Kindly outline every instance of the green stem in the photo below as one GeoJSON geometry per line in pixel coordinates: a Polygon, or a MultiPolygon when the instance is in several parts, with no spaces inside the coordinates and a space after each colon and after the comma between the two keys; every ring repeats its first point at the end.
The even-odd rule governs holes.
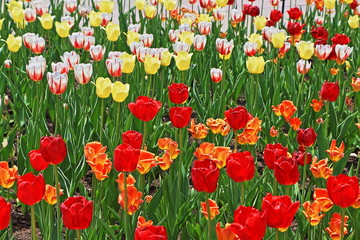
{"type": "Polygon", "coordinates": [[[144,121],[143,126],[143,143],[142,146],[144,150],[146,146],[146,136],[147,138],[146,129],[146,121],[144,121]]]}
{"type": "Polygon", "coordinates": [[[240,182],[240,188],[241,192],[240,205],[245,205],[245,182],[240,182]]]}
{"type": "Polygon", "coordinates": [[[359,210],[360,209],[355,209],[354,212],[354,218],[353,216],[354,222],[354,228],[355,234],[354,232],[355,240],[359,240],[360,235],[359,232],[360,232],[358,228],[358,225],[356,219],[358,219],[357,217],[359,210]]]}
{"type": "Polygon", "coordinates": [[[223,98],[225,91],[224,87],[226,79],[226,60],[223,59],[222,62],[222,79],[220,83],[221,91],[220,90],[219,95],[223,101],[221,103],[221,111],[219,115],[225,117],[224,114],[226,113],[224,113],[226,109],[226,98],[223,98]]]}
{"type": "MultiPolygon", "coordinates": [[[[296,102],[296,107],[300,110],[302,104],[300,103],[301,97],[301,96],[303,93],[304,84],[305,80],[304,81],[305,74],[302,74],[300,86],[300,90],[299,90],[296,102]]],[[[299,115],[300,117],[300,112],[299,115]]]]}
{"type": "MultiPolygon", "coordinates": [[[[182,128],[178,128],[177,131],[178,129],[179,145],[180,152],[178,158],[177,162],[178,161],[179,162],[177,170],[179,174],[180,172],[181,174],[182,170],[183,162],[182,161],[183,157],[182,159],[184,149],[183,148],[183,137],[182,132],[183,134],[182,128]]],[[[181,194],[181,179],[180,175],[177,176],[178,184],[178,189],[181,194]]]]}
{"type": "Polygon", "coordinates": [[[152,81],[152,76],[150,73],[148,76],[148,83],[147,96],[150,97],[150,93],[151,87],[152,83],[151,85],[152,81]]]}
{"type": "Polygon", "coordinates": [[[186,84],[186,71],[182,71],[182,83],[186,84]]]}
{"type": "Polygon", "coordinates": [[[120,122],[121,108],[121,104],[119,101],[117,104],[117,109],[115,128],[115,134],[114,134],[116,137],[115,142],[116,144],[114,145],[118,145],[118,142],[120,145],[120,133],[119,128],[120,122]]]}
{"type": "Polygon", "coordinates": [[[99,129],[100,133],[99,136],[100,134],[100,142],[104,142],[102,140],[103,131],[104,119],[105,103],[105,99],[102,98],[101,101],[102,101],[101,104],[101,120],[99,129]]]}
{"type": "Polygon", "coordinates": [[[302,199],[304,203],[305,195],[306,197],[305,190],[306,174],[307,170],[306,167],[307,169],[307,163],[306,165],[307,158],[307,154],[306,149],[305,147],[304,156],[304,164],[303,169],[302,184],[302,199]]]}
{"type": "Polygon", "coordinates": [[[275,229],[275,240],[279,240],[279,230],[277,229],[275,229]]]}
{"type": "Polygon", "coordinates": [[[234,151],[236,154],[237,150],[237,130],[234,130],[234,151]]]}
{"type": "Polygon", "coordinates": [[[92,176],[92,195],[93,205],[94,213],[96,213],[97,207],[97,193],[96,195],[97,189],[97,180],[95,175],[93,171],[92,176]]]}
{"type": "Polygon", "coordinates": [[[329,107],[330,103],[328,100],[325,104],[326,110],[326,114],[325,127],[324,125],[325,129],[325,138],[327,141],[328,137],[328,131],[330,120],[329,111],[329,107]]]}
{"type": "Polygon", "coordinates": [[[79,230],[76,230],[77,238],[79,240],[81,240],[81,230],[77,229],[79,230]]]}
{"type": "Polygon", "coordinates": [[[278,182],[275,177],[274,175],[273,178],[273,191],[275,196],[277,193],[278,186],[278,182]]]}
{"type": "Polygon", "coordinates": [[[62,239],[61,233],[62,233],[61,215],[60,214],[60,194],[59,183],[59,179],[57,165],[53,165],[54,175],[55,180],[56,198],[57,199],[56,203],[57,221],[57,239],[62,239]]]}
{"type": "Polygon", "coordinates": [[[124,176],[124,219],[125,237],[126,239],[130,239],[130,236],[128,230],[128,207],[127,209],[128,204],[128,200],[127,185],[127,179],[126,172],[123,172],[124,176]]]}
{"type": "Polygon", "coordinates": [[[35,212],[34,205],[31,205],[31,222],[32,236],[32,240],[37,240],[36,231],[36,227],[35,212]]]}
{"type": "MultiPolygon", "coordinates": [[[[341,223],[340,236],[340,240],[343,240],[344,238],[344,233],[345,217],[345,213],[346,209],[345,208],[341,208],[341,223]]],[[[355,218],[354,220],[356,221],[355,218]]]]}
{"type": "Polygon", "coordinates": [[[212,235],[211,218],[211,213],[210,208],[209,193],[207,192],[205,192],[206,201],[207,215],[208,231],[208,239],[210,240],[212,239],[212,235]]]}

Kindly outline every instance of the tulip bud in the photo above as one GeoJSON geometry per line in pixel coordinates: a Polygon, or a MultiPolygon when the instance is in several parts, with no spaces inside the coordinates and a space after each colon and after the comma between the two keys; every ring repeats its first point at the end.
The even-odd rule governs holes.
{"type": "Polygon", "coordinates": [[[254,19],[254,23],[255,27],[257,30],[261,30],[265,27],[267,20],[265,16],[256,16],[254,19]]]}
{"type": "Polygon", "coordinates": [[[203,21],[204,22],[199,22],[197,26],[198,26],[199,33],[202,35],[208,35],[211,31],[212,26],[211,22],[203,21]]]}
{"type": "Polygon", "coordinates": [[[65,92],[67,85],[68,81],[68,77],[67,74],[61,74],[60,72],[56,72],[52,73],[48,72],[47,74],[47,78],[50,91],[54,94],[56,95],[60,95],[65,92]]]}
{"type": "Polygon", "coordinates": [[[62,23],[58,22],[55,23],[56,31],[61,38],[64,38],[69,36],[69,31],[71,27],[69,23],[65,21],[60,22],[62,23]]]}
{"type": "Polygon", "coordinates": [[[254,56],[256,54],[257,50],[257,43],[247,42],[244,45],[244,51],[247,56],[254,56]]]}
{"type": "Polygon", "coordinates": [[[109,74],[114,77],[120,77],[122,74],[122,60],[121,60],[118,58],[114,58],[112,59],[107,59],[106,62],[106,67],[109,74]]]}
{"type": "Polygon", "coordinates": [[[297,63],[296,65],[297,67],[297,71],[301,74],[307,74],[311,66],[311,62],[303,60],[304,59],[300,59],[297,63]]]}
{"type": "Polygon", "coordinates": [[[64,224],[68,229],[79,230],[85,229],[89,227],[92,221],[93,211],[93,201],[88,201],[85,197],[81,196],[77,196],[75,197],[69,197],[62,203],[60,207],[64,224]]]}
{"type": "Polygon", "coordinates": [[[154,18],[156,14],[156,10],[155,6],[147,4],[144,6],[144,10],[143,8],[145,15],[145,17],[150,19],[154,18]]]}
{"type": "Polygon", "coordinates": [[[265,62],[263,58],[263,56],[259,56],[261,57],[249,57],[247,61],[246,62],[246,66],[249,73],[255,74],[259,74],[263,73],[264,70],[265,62]]]}
{"type": "Polygon", "coordinates": [[[327,100],[332,102],[336,101],[340,93],[340,88],[337,81],[334,83],[325,81],[322,86],[321,90],[320,90],[319,94],[322,100],[327,100]]]}
{"type": "Polygon", "coordinates": [[[91,46],[90,48],[90,52],[91,58],[95,61],[100,61],[103,57],[106,50],[106,48],[100,45],[95,45],[97,46],[91,46]]]}
{"type": "Polygon", "coordinates": [[[76,11],[77,7],[77,1],[75,0],[65,0],[64,3],[64,5],[67,11],[71,13],[75,11],[76,11]]]}
{"type": "Polygon", "coordinates": [[[123,102],[127,97],[129,93],[130,84],[124,84],[118,81],[117,81],[113,84],[112,91],[112,96],[114,101],[119,102],[123,102]]]}
{"type": "Polygon", "coordinates": [[[213,15],[216,21],[220,21],[224,20],[226,13],[226,12],[225,8],[218,8],[213,10],[213,15]]]}
{"type": "Polygon", "coordinates": [[[44,69],[43,69],[41,64],[39,63],[31,63],[28,65],[26,65],[26,71],[29,77],[32,81],[41,81],[43,77],[44,73],[44,69]]]}
{"type": "Polygon", "coordinates": [[[7,68],[11,68],[12,62],[12,61],[8,59],[4,61],[4,66],[7,68]]]}
{"type": "Polygon", "coordinates": [[[74,71],[75,79],[78,83],[83,84],[85,84],[89,82],[91,78],[93,71],[92,63],[91,65],[90,63],[86,64],[81,63],[76,65],[75,64],[74,71]]]}
{"type": "Polygon", "coordinates": [[[222,70],[217,68],[212,68],[210,72],[211,78],[212,81],[216,83],[220,82],[222,79],[222,70]]]}
{"type": "Polygon", "coordinates": [[[60,56],[60,57],[63,62],[68,64],[70,70],[73,70],[76,64],[78,64],[80,61],[80,56],[74,51],[70,51],[72,52],[64,52],[63,56],[60,56]]]}
{"type": "Polygon", "coordinates": [[[16,37],[14,35],[10,34],[9,34],[7,39],[6,41],[8,49],[11,52],[17,52],[20,48],[22,45],[22,38],[20,36],[16,37]]]}
{"type": "Polygon", "coordinates": [[[197,35],[194,37],[194,41],[193,44],[194,48],[198,51],[202,51],[204,48],[206,44],[206,36],[204,35],[197,35]]]}
{"type": "Polygon", "coordinates": [[[43,51],[45,47],[45,42],[44,38],[40,37],[35,37],[30,40],[30,49],[33,53],[37,54],[41,54],[43,51]]]}
{"type": "Polygon", "coordinates": [[[303,129],[299,129],[297,133],[297,140],[299,144],[300,145],[304,147],[309,147],[313,145],[315,143],[317,135],[313,128],[309,127],[311,128],[303,129]]]}
{"type": "Polygon", "coordinates": [[[34,9],[30,8],[26,8],[24,14],[25,12],[25,16],[24,17],[27,22],[34,22],[36,19],[36,11],[34,9]]]}
{"type": "Polygon", "coordinates": [[[152,75],[157,73],[160,67],[161,62],[158,58],[147,55],[145,58],[144,62],[145,72],[152,75]]]}
{"type": "Polygon", "coordinates": [[[69,39],[72,45],[75,49],[82,49],[84,47],[85,35],[81,32],[77,32],[75,33],[71,33],[73,34],[69,35],[69,39]]]}

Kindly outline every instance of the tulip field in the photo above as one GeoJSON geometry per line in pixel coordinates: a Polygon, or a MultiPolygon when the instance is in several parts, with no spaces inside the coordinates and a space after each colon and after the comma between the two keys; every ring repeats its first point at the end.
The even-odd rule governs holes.
{"type": "Polygon", "coordinates": [[[151,240],[360,240],[360,30],[359,26],[360,0],[148,0],[0,0],[0,9],[0,240],[120,239],[151,240]]]}

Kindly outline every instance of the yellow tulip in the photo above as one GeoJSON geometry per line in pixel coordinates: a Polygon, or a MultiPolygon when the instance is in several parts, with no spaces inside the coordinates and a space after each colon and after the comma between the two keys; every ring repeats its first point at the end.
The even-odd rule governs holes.
{"type": "Polygon", "coordinates": [[[180,24],[187,24],[191,26],[193,22],[192,18],[190,17],[182,17],[180,21],[180,24]]]}
{"type": "Polygon", "coordinates": [[[13,20],[13,21],[17,23],[22,22],[24,21],[25,13],[24,9],[15,7],[10,12],[11,17],[13,20]]]}
{"type": "Polygon", "coordinates": [[[121,60],[123,61],[122,66],[122,73],[132,73],[134,69],[135,65],[136,56],[127,53],[123,53],[120,57],[121,60]]]}
{"type": "Polygon", "coordinates": [[[107,25],[105,31],[106,29],[107,39],[110,41],[117,41],[120,35],[120,29],[119,24],[116,24],[111,22],[107,25]]]}
{"type": "Polygon", "coordinates": [[[354,29],[359,27],[359,16],[357,15],[353,15],[355,16],[350,16],[348,20],[348,25],[349,23],[350,28],[354,28],[354,29]]]}
{"type": "Polygon", "coordinates": [[[254,33],[252,33],[248,39],[250,41],[248,42],[257,43],[257,49],[260,49],[263,43],[263,39],[261,35],[254,33]]]}
{"type": "Polygon", "coordinates": [[[161,65],[167,67],[165,66],[169,66],[170,65],[173,54],[171,53],[167,50],[166,50],[162,52],[161,57],[162,57],[161,61],[161,65]]]}
{"type": "Polygon", "coordinates": [[[229,0],[216,0],[216,5],[219,7],[225,7],[227,5],[228,1],[229,0]]]}
{"type": "Polygon", "coordinates": [[[4,18],[3,18],[1,19],[0,20],[0,31],[2,29],[2,25],[3,25],[4,18]]]}
{"type": "Polygon", "coordinates": [[[255,28],[258,30],[262,30],[266,25],[267,20],[265,16],[256,16],[254,19],[255,28]]]}
{"type": "Polygon", "coordinates": [[[156,57],[154,57],[147,55],[144,62],[145,72],[148,74],[156,74],[158,71],[160,67],[161,61],[156,57]]]}
{"type": "Polygon", "coordinates": [[[261,56],[259,57],[248,57],[248,60],[246,62],[246,66],[249,73],[255,74],[259,74],[263,73],[265,64],[264,58],[261,56]]]}
{"type": "Polygon", "coordinates": [[[179,37],[180,37],[180,41],[181,41],[190,45],[192,45],[194,40],[194,33],[192,32],[186,31],[182,33],[181,33],[179,37]]]}
{"type": "Polygon", "coordinates": [[[190,65],[192,54],[193,53],[189,54],[188,52],[184,51],[179,51],[176,57],[174,54],[174,58],[176,63],[177,68],[181,71],[185,71],[189,69],[190,67],[190,65]]]}
{"type": "Polygon", "coordinates": [[[177,4],[176,0],[164,0],[164,6],[166,10],[171,11],[175,9],[177,4]]]}
{"type": "Polygon", "coordinates": [[[112,92],[112,88],[113,84],[109,78],[98,77],[96,80],[96,92],[97,96],[101,98],[105,98],[109,97],[110,93],[112,92]]]}
{"type": "Polygon", "coordinates": [[[143,10],[146,3],[145,0],[135,0],[135,4],[134,2],[136,8],[139,10],[143,10]]]}
{"type": "Polygon", "coordinates": [[[126,33],[127,39],[127,44],[129,45],[133,42],[139,42],[140,36],[138,32],[129,31],[126,33]]]}
{"type": "Polygon", "coordinates": [[[285,43],[286,37],[287,37],[285,32],[275,32],[277,33],[273,33],[271,37],[271,41],[272,41],[274,47],[277,48],[282,48],[284,45],[284,41],[285,43]]]}
{"type": "Polygon", "coordinates": [[[13,9],[17,8],[21,8],[23,7],[23,3],[21,1],[17,1],[13,0],[8,3],[10,4],[6,4],[8,9],[10,12],[14,10],[13,9]]]}
{"type": "Polygon", "coordinates": [[[109,14],[113,12],[114,4],[114,2],[109,0],[102,0],[100,3],[100,7],[99,9],[101,13],[109,13],[109,14]]]}
{"type": "Polygon", "coordinates": [[[156,9],[155,6],[147,4],[146,4],[144,8],[144,12],[146,17],[151,19],[152,18],[154,17],[156,13],[156,9]]]}
{"type": "Polygon", "coordinates": [[[225,60],[226,60],[230,59],[231,55],[231,52],[230,54],[224,55],[219,54],[220,59],[225,60]]]}
{"type": "Polygon", "coordinates": [[[200,14],[198,18],[197,17],[197,22],[212,22],[213,18],[214,17],[207,15],[209,14],[200,14]]]}
{"type": "Polygon", "coordinates": [[[301,59],[307,60],[311,58],[314,52],[314,47],[312,42],[308,42],[302,41],[296,45],[298,53],[301,59]]]}
{"type": "Polygon", "coordinates": [[[130,85],[128,84],[124,84],[118,81],[113,84],[111,93],[114,101],[118,102],[122,102],[128,97],[130,85]]]}
{"type": "Polygon", "coordinates": [[[350,4],[354,1],[352,0],[344,0],[345,3],[350,4]]]}
{"type": "Polygon", "coordinates": [[[325,8],[330,9],[334,9],[335,8],[335,4],[336,0],[325,0],[324,3],[325,8]]]}
{"type": "Polygon", "coordinates": [[[55,23],[56,31],[61,38],[65,38],[69,36],[69,31],[71,27],[70,26],[68,22],[66,21],[62,21],[64,22],[57,22],[55,23]]]}
{"type": "Polygon", "coordinates": [[[53,18],[55,18],[48,13],[46,13],[44,14],[40,17],[39,18],[40,21],[43,28],[47,30],[52,29],[53,23],[53,18]]]}
{"type": "Polygon", "coordinates": [[[98,12],[91,11],[89,14],[90,24],[92,27],[96,27],[100,26],[100,25],[102,21],[101,14],[102,13],[98,12]]]}
{"type": "Polygon", "coordinates": [[[8,50],[12,52],[17,52],[20,48],[22,45],[22,38],[21,36],[15,37],[14,35],[10,34],[9,34],[6,42],[7,44],[8,50]]]}

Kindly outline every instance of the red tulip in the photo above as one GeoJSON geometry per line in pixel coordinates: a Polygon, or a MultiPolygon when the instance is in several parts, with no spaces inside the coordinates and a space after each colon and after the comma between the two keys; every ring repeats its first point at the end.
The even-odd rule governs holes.
{"type": "Polygon", "coordinates": [[[302,14],[303,14],[301,10],[297,7],[293,7],[295,8],[292,8],[288,10],[287,9],[288,16],[289,14],[290,19],[295,20],[299,20],[297,19],[301,18],[302,14]]]}
{"type": "Polygon", "coordinates": [[[305,24],[301,24],[298,22],[291,22],[289,21],[287,25],[287,30],[289,33],[289,34],[293,35],[297,35],[301,33],[302,32],[302,28],[306,25],[305,24]]]}
{"type": "Polygon", "coordinates": [[[266,193],[268,194],[263,198],[261,210],[265,216],[267,226],[274,228],[278,228],[282,232],[287,230],[287,229],[291,224],[296,213],[300,205],[299,201],[292,203],[291,199],[288,195],[282,196],[274,196],[270,193],[266,193]]]}
{"type": "Polygon", "coordinates": [[[276,22],[280,21],[283,16],[283,14],[281,13],[282,12],[276,9],[273,9],[270,13],[270,20],[274,22],[276,22]]]}
{"type": "Polygon", "coordinates": [[[303,149],[302,149],[298,151],[293,152],[292,156],[296,161],[298,165],[304,166],[305,158],[305,154],[306,156],[306,164],[310,164],[311,160],[312,160],[312,156],[310,152],[307,152],[303,149]]]}
{"type": "Polygon", "coordinates": [[[280,143],[275,143],[277,144],[267,144],[264,150],[264,159],[267,166],[269,168],[273,170],[274,168],[274,163],[281,157],[286,157],[287,155],[288,149],[287,147],[283,147],[280,143]]]}
{"type": "Polygon", "coordinates": [[[178,83],[173,83],[169,86],[168,87],[168,92],[170,101],[175,104],[183,104],[188,99],[189,93],[189,89],[185,84],[181,83],[177,84],[178,83]]]}
{"type": "Polygon", "coordinates": [[[139,96],[136,100],[135,102],[132,102],[128,104],[128,108],[129,108],[133,115],[142,121],[149,121],[153,119],[156,115],[160,109],[162,105],[160,101],[157,101],[153,99],[149,98],[145,96],[139,96]]]}
{"type": "Polygon", "coordinates": [[[254,177],[255,169],[254,159],[250,152],[246,151],[244,152],[233,153],[228,156],[226,162],[226,169],[227,173],[231,179],[232,178],[235,182],[241,182],[250,180],[254,177]]]}
{"type": "Polygon", "coordinates": [[[229,110],[225,111],[225,116],[229,124],[234,131],[241,129],[245,127],[248,119],[248,113],[246,109],[246,108],[239,106],[237,107],[232,109],[231,107],[229,110]]]}
{"type": "Polygon", "coordinates": [[[92,220],[93,208],[93,203],[92,201],[88,201],[85,197],[81,196],[78,196],[74,197],[70,197],[65,200],[61,205],[60,207],[62,215],[62,219],[66,228],[76,230],[82,230],[88,228],[90,225],[92,220]]]}
{"type": "Polygon", "coordinates": [[[123,143],[129,144],[131,146],[136,149],[141,149],[143,137],[141,133],[133,130],[129,130],[123,133],[122,134],[122,139],[123,143]]]}
{"type": "MultiPolygon", "coordinates": [[[[328,33],[327,29],[322,26],[318,26],[320,27],[314,28],[311,30],[311,34],[314,39],[319,40],[327,40],[328,38],[328,33]]],[[[326,42],[326,41],[325,42],[325,44],[322,45],[326,45],[326,42]]]]}
{"type": "Polygon", "coordinates": [[[217,186],[218,180],[220,174],[220,170],[216,167],[216,163],[208,159],[202,161],[200,160],[195,160],[193,164],[193,166],[191,170],[191,177],[193,185],[196,190],[200,192],[206,192],[211,193],[215,191],[217,186]]]}
{"type": "Polygon", "coordinates": [[[171,107],[170,110],[170,119],[173,125],[178,128],[182,128],[187,126],[190,120],[190,119],[192,112],[192,108],[190,107],[171,107]]]}
{"type": "Polygon", "coordinates": [[[46,169],[48,167],[49,163],[45,161],[43,157],[42,156],[40,149],[36,150],[31,150],[28,154],[30,161],[31,166],[37,171],[41,171],[46,169]]]}
{"type": "Polygon", "coordinates": [[[266,225],[265,218],[264,214],[255,208],[251,207],[239,206],[234,212],[234,223],[231,224],[231,231],[238,235],[241,240],[261,240],[265,236],[266,230],[266,225]]]}
{"type": "Polygon", "coordinates": [[[327,180],[326,185],[328,192],[329,196],[333,203],[343,208],[346,208],[350,206],[354,203],[355,203],[358,197],[359,193],[359,180],[356,176],[350,177],[346,175],[342,174],[341,174],[337,176],[330,176],[327,180]]]}
{"type": "Polygon", "coordinates": [[[126,143],[125,143],[118,145],[114,151],[114,166],[117,171],[122,172],[131,172],[135,170],[137,166],[139,160],[140,154],[140,149],[136,149],[134,148],[130,145],[126,143]]]}
{"type": "Polygon", "coordinates": [[[340,92],[340,88],[338,84],[338,82],[334,83],[325,81],[323,84],[321,89],[319,93],[322,100],[327,100],[332,102],[336,101],[338,97],[340,92]]]}
{"type": "Polygon", "coordinates": [[[333,38],[331,38],[331,40],[335,46],[337,44],[344,45],[348,45],[346,44],[350,43],[350,38],[345,34],[335,34],[333,38]]]}
{"type": "Polygon", "coordinates": [[[40,149],[42,156],[47,163],[55,165],[61,163],[65,158],[67,154],[67,148],[65,143],[63,139],[59,136],[57,137],[50,136],[48,137],[42,137],[40,140],[40,149]]]}
{"type": "Polygon", "coordinates": [[[299,129],[297,133],[297,140],[299,144],[300,145],[304,147],[308,147],[312,146],[315,143],[317,135],[313,128],[309,127],[311,128],[301,129],[299,129]]]}
{"type": "Polygon", "coordinates": [[[292,158],[284,157],[279,158],[274,164],[274,174],[276,179],[280,184],[285,185],[293,185],[297,183],[299,179],[300,175],[296,161],[292,158]]]}
{"type": "Polygon", "coordinates": [[[17,183],[18,185],[17,198],[23,203],[27,205],[33,205],[42,200],[45,193],[45,181],[42,174],[40,174],[37,176],[32,173],[27,173],[19,178],[17,183]]]}
{"type": "Polygon", "coordinates": [[[3,197],[0,197],[0,230],[7,228],[10,222],[11,210],[11,205],[8,201],[7,203],[3,197]]]}
{"type": "Polygon", "coordinates": [[[162,226],[155,226],[151,225],[149,226],[141,227],[137,227],[135,231],[135,240],[152,240],[150,239],[157,240],[166,240],[168,239],[167,235],[166,228],[162,226]]]}

